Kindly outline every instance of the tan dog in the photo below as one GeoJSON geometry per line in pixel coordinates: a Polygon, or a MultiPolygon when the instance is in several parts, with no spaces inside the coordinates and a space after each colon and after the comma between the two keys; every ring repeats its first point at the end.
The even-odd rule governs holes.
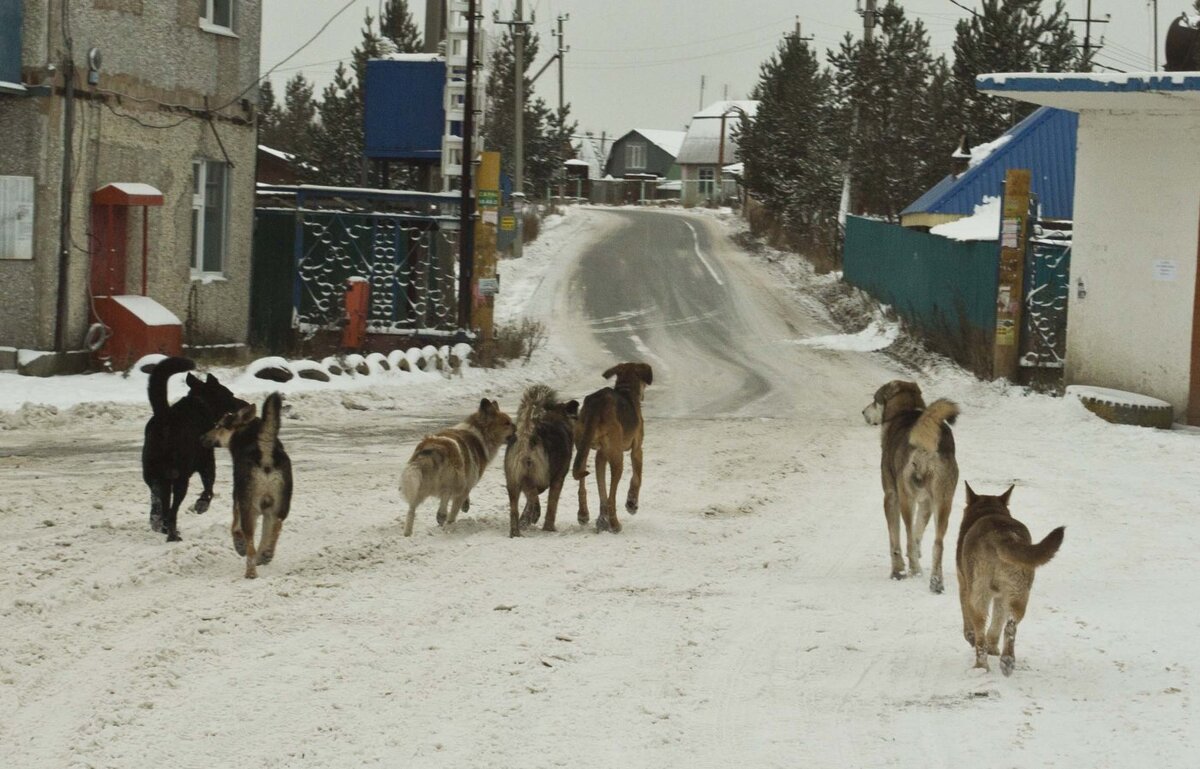
{"type": "Polygon", "coordinates": [[[965,483],[967,500],[959,535],[956,558],[965,639],[976,651],[975,667],[989,670],[987,656],[1000,654],[1001,671],[1006,676],[1011,675],[1015,664],[1015,636],[1017,626],[1024,617],[1036,568],[1052,559],[1063,542],[1065,527],[1056,528],[1035,546],[1027,528],[1011,516],[1008,506],[1012,485],[1000,496],[978,495],[965,483]],[[1002,627],[1004,632],[1004,646],[1002,654],[998,644],[1002,627]],[[991,623],[985,635],[984,629],[991,603],[991,623]]]}
{"type": "Polygon", "coordinates": [[[452,524],[484,471],[501,446],[514,432],[513,422],[499,407],[497,401],[482,399],[478,411],[455,427],[427,436],[417,445],[402,475],[400,488],[409,506],[404,529],[404,536],[411,536],[417,507],[427,498],[435,496],[441,500],[436,519],[439,525],[452,524]]]}
{"type": "Polygon", "coordinates": [[[609,530],[616,534],[622,529],[615,508],[618,483],[622,474],[624,452],[630,451],[632,466],[632,476],[627,494],[626,509],[631,514],[637,513],[640,488],[642,482],[644,425],[641,406],[645,387],[652,384],[653,374],[650,366],[643,363],[621,363],[604,372],[603,378],[616,377],[615,386],[601,389],[587,396],[579,412],[573,477],[580,481],[578,521],[582,524],[589,520],[585,480],[588,454],[591,449],[596,449],[596,470],[601,509],[596,522],[597,531],[609,530]],[[611,470],[611,482],[606,491],[606,470],[611,470]]]}
{"type": "Polygon", "coordinates": [[[958,476],[954,439],[950,427],[959,413],[958,406],[949,400],[938,400],[926,409],[918,384],[895,379],[877,391],[871,404],[862,411],[868,424],[883,424],[881,474],[884,493],[884,509],[888,527],[893,579],[902,579],[905,575],[900,540],[900,522],[902,518],[906,530],[909,574],[915,576],[921,574],[920,545],[932,511],[936,513],[936,535],[933,549],[930,590],[935,593],[943,592],[943,542],[949,519],[958,476]]]}

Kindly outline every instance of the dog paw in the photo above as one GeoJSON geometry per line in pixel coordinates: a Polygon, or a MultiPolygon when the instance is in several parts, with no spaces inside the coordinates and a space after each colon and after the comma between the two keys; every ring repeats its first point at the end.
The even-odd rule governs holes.
{"type": "Polygon", "coordinates": [[[942,594],[944,591],[944,583],[942,575],[933,575],[930,580],[930,591],[935,594],[942,594]]]}
{"type": "Polygon", "coordinates": [[[975,636],[973,631],[965,629],[963,635],[966,641],[971,648],[975,648],[975,636]]]}
{"type": "Polygon", "coordinates": [[[625,509],[630,514],[636,514],[638,511],[639,504],[635,501],[627,501],[625,509]]]}
{"type": "Polygon", "coordinates": [[[898,581],[903,580],[908,576],[905,572],[898,570],[893,570],[890,576],[891,579],[898,581]]]}
{"type": "Polygon", "coordinates": [[[987,645],[987,651],[990,656],[1000,656],[1000,651],[999,647],[998,642],[989,642],[987,645]]]}
{"type": "Polygon", "coordinates": [[[182,541],[182,539],[178,532],[170,532],[167,537],[167,542],[178,542],[182,541]]]}
{"type": "Polygon", "coordinates": [[[443,514],[438,514],[436,517],[436,521],[439,526],[444,526],[447,519],[447,515],[443,514]]]}
{"type": "Polygon", "coordinates": [[[248,580],[257,578],[257,574],[255,570],[247,569],[243,577],[248,580]]]}
{"type": "Polygon", "coordinates": [[[471,504],[469,497],[464,500],[461,509],[462,512],[469,512],[471,504]]]}
{"type": "Polygon", "coordinates": [[[150,521],[150,527],[153,532],[158,533],[166,533],[164,521],[161,516],[151,516],[150,521]]]}
{"type": "Polygon", "coordinates": [[[246,548],[245,541],[241,539],[235,538],[233,541],[234,548],[238,555],[244,557],[246,554],[246,548]]]}
{"type": "Polygon", "coordinates": [[[519,538],[523,536],[519,528],[517,529],[510,529],[510,538],[519,538]]]}
{"type": "Polygon", "coordinates": [[[192,508],[192,511],[197,514],[203,514],[209,509],[212,497],[209,495],[202,495],[197,499],[192,508]]]}
{"type": "Polygon", "coordinates": [[[268,565],[273,559],[274,553],[272,552],[263,551],[258,553],[256,559],[258,565],[268,565]]]}
{"type": "Polygon", "coordinates": [[[596,520],[596,530],[599,534],[599,532],[607,531],[609,528],[609,522],[606,515],[600,515],[596,520]]]}
{"type": "Polygon", "coordinates": [[[542,526],[542,531],[547,532],[556,532],[557,530],[555,526],[547,523],[542,526]]]}
{"type": "Polygon", "coordinates": [[[1006,677],[1011,676],[1015,666],[1015,658],[1012,656],[1002,656],[1000,660],[1001,673],[1006,677]]]}

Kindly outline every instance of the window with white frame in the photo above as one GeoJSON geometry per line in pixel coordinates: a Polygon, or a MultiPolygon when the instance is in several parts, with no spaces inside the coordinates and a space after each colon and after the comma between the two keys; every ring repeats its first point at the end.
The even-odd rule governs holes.
{"type": "Polygon", "coordinates": [[[220,274],[224,270],[227,233],[228,203],[228,165],[222,162],[199,160],[193,162],[194,177],[192,203],[192,248],[191,267],[193,274],[220,274]]]}
{"type": "Polygon", "coordinates": [[[646,145],[642,143],[631,143],[626,146],[626,168],[629,170],[644,170],[646,167],[646,145]]]}
{"type": "Polygon", "coordinates": [[[232,33],[234,26],[234,0],[200,0],[201,17],[200,22],[201,27],[213,31],[226,31],[232,33]]]}
{"type": "Polygon", "coordinates": [[[713,195],[714,187],[715,170],[709,167],[699,169],[699,191],[701,195],[709,196],[713,195]]]}

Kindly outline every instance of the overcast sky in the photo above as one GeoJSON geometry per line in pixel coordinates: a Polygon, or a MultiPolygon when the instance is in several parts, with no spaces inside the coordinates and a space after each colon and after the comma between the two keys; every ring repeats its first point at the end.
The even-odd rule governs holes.
{"type": "MultiPolygon", "coordinates": [[[[556,43],[550,34],[558,14],[569,14],[564,37],[571,50],[566,57],[566,99],[581,130],[619,135],[634,127],[682,130],[701,102],[700,77],[707,79],[702,101],[709,103],[723,97],[744,98],[757,79],[759,65],[776,47],[782,35],[793,30],[798,13],[804,36],[813,36],[820,51],[834,47],[847,31],[861,34],[862,21],[855,11],[856,0],[524,0],[526,14],[534,10],[542,48],[533,72],[550,56],[556,43]]],[[[1111,14],[1111,24],[1093,25],[1093,37],[1106,36],[1106,45],[1097,58],[1100,63],[1126,71],[1151,69],[1152,14],[1148,0],[1091,0],[1094,18],[1111,14]]],[[[345,4],[345,0],[263,0],[262,71],[289,55],[345,4]]],[[[281,93],[283,82],[299,70],[321,87],[330,80],[338,58],[346,58],[359,39],[365,11],[377,12],[382,0],[359,0],[272,78],[281,93]]],[[[951,54],[954,21],[969,14],[949,0],[902,0],[905,9],[928,26],[935,52],[951,54]]],[[[556,67],[552,66],[537,82],[534,89],[553,107],[557,104],[556,67]]],[[[1159,0],[1160,38],[1169,23],[1191,0],[1159,0]]],[[[482,0],[490,29],[491,10],[499,8],[503,18],[511,18],[515,0],[482,0]]],[[[1067,0],[1072,17],[1083,17],[1088,0],[1067,0]]],[[[418,26],[423,24],[424,0],[409,0],[418,26]]],[[[979,6],[979,0],[959,0],[965,6],[979,6]]],[[[1082,39],[1083,24],[1076,25],[1082,39]]]]}

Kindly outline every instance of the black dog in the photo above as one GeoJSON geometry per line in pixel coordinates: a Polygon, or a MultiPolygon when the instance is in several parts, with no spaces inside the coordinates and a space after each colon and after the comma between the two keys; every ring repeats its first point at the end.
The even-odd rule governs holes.
{"type": "Polygon", "coordinates": [[[237,398],[211,374],[203,381],[189,373],[187,379],[189,394],[171,406],[167,402],[167,382],[172,375],[195,369],[195,363],[187,358],[170,357],[156,365],[149,376],[148,392],[153,415],[146,425],[142,462],[144,480],[151,492],[150,524],[153,531],[167,534],[168,541],[180,541],[177,526],[177,515],[193,473],[199,472],[204,489],[195,507],[197,513],[205,513],[212,498],[215,475],[214,449],[201,445],[201,438],[226,413],[238,410],[249,404],[237,398]]]}

